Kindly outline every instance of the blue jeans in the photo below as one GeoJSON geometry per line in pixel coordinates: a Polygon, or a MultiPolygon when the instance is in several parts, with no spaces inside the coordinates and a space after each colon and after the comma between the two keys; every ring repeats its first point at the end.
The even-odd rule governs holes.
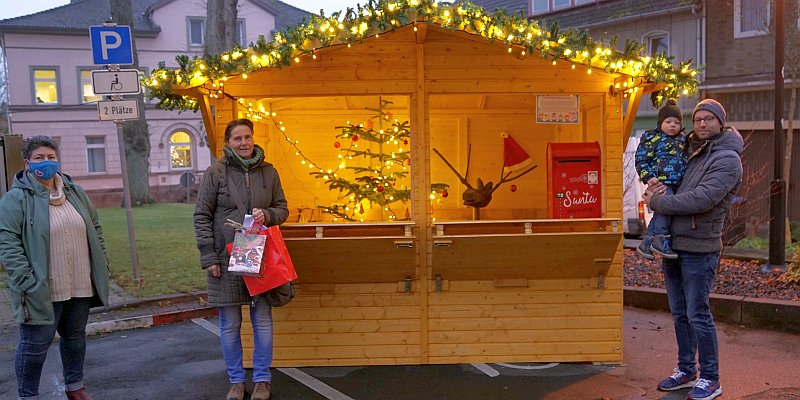
{"type": "Polygon", "coordinates": [[[717,333],[709,302],[709,298],[719,262],[719,252],[707,253],[697,253],[674,250],[678,255],[678,260],[663,259],[662,270],[664,274],[669,304],[674,324],[678,348],[678,366],[681,371],[691,376],[696,375],[695,358],[697,357],[700,369],[700,377],[709,380],[719,380],[717,333]]]}
{"type": "MultiPolygon", "coordinates": [[[[273,326],[271,308],[262,296],[254,297],[250,310],[250,316],[253,327],[254,337],[253,366],[253,382],[271,382],[270,368],[273,356],[273,326]]],[[[243,352],[240,332],[242,323],[241,306],[218,307],[220,319],[220,336],[223,354],[230,383],[246,383],[246,375],[243,366],[243,352]]]]}
{"type": "Polygon", "coordinates": [[[59,344],[65,385],[67,391],[73,391],[84,387],[83,382],[83,370],[86,347],[85,330],[88,320],[91,298],[73,298],[69,300],[53,303],[55,323],[51,325],[38,325],[20,324],[20,337],[15,357],[15,369],[17,381],[18,395],[21,399],[30,398],[38,398],[41,373],[48,351],[57,331],[60,336],[59,344]]]}
{"type": "MultiPolygon", "coordinates": [[[[654,212],[646,231],[645,236],[664,235],[670,235],[671,216],[659,213],[654,212]]],[[[667,185],[665,195],[673,195],[674,193],[672,186],[667,185]]]]}

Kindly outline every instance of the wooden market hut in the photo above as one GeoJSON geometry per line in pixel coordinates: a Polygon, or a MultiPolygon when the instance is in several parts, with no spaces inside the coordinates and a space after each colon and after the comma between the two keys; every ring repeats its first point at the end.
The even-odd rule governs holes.
{"type": "MultiPolygon", "coordinates": [[[[175,91],[198,101],[213,154],[222,155],[224,126],[232,119],[248,116],[257,120],[255,138],[279,170],[291,211],[290,220],[281,227],[299,276],[296,297],[288,306],[274,310],[275,366],[371,365],[494,362],[621,362],[623,345],[622,160],[623,148],[642,93],[660,87],[645,75],[604,70],[587,59],[540,57],[541,46],[534,50],[470,28],[448,27],[445,19],[421,18],[365,33],[358,41],[323,44],[307,42],[288,66],[234,74],[225,79],[196,81],[175,91]],[[344,221],[323,212],[321,206],[336,201],[341,194],[308,172],[359,159],[337,158],[340,149],[354,144],[353,137],[336,136],[344,125],[371,125],[389,130],[393,120],[410,122],[410,140],[395,145],[410,153],[407,180],[398,184],[410,190],[410,199],[391,212],[367,202],[357,203],[357,221],[344,221]],[[548,144],[591,144],[596,150],[598,169],[596,215],[583,218],[554,218],[548,207],[548,180],[553,178],[548,161],[548,144]],[[477,221],[475,210],[460,203],[464,184],[432,149],[437,149],[468,182],[498,180],[504,164],[502,131],[509,134],[539,167],[497,190],[477,221]],[[561,109],[569,115],[562,122],[543,115],[561,109]],[[445,191],[431,191],[435,182],[449,185],[445,191]]],[[[259,57],[246,52],[239,57],[259,57]]]]}

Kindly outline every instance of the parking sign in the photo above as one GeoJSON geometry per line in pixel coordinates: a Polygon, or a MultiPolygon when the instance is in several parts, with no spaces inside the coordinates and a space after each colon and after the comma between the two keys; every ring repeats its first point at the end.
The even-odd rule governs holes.
{"type": "Polygon", "coordinates": [[[128,65],[133,64],[132,39],[131,30],[129,26],[90,26],[90,34],[94,63],[98,65],[116,64],[121,65],[128,65]]]}

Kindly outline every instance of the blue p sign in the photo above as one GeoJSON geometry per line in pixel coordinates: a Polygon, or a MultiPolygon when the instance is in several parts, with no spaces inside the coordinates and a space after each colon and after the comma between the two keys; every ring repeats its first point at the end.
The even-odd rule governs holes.
{"type": "Polygon", "coordinates": [[[90,26],[90,34],[94,63],[98,65],[112,64],[127,65],[133,64],[132,41],[131,30],[129,26],[90,26]]]}

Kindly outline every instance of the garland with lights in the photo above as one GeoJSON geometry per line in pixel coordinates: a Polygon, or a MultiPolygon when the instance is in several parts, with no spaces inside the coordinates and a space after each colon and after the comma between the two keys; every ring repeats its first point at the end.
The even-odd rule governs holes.
{"type": "Polygon", "coordinates": [[[694,94],[698,89],[697,75],[699,70],[691,67],[691,60],[673,65],[674,57],[660,53],[654,57],[642,57],[644,45],[634,40],[627,40],[623,51],[616,51],[616,38],[612,38],[607,45],[590,37],[587,31],[570,28],[562,31],[556,22],[548,27],[526,19],[521,12],[510,15],[500,10],[490,15],[481,7],[468,2],[457,2],[453,4],[439,4],[431,0],[369,0],[368,4],[326,15],[312,15],[309,21],[275,34],[270,43],[263,36],[246,48],[238,47],[218,55],[208,54],[201,57],[176,56],[177,68],[167,67],[163,60],[142,83],[149,91],[149,98],[159,98],[158,108],[170,110],[198,110],[198,103],[190,97],[175,93],[175,88],[200,87],[212,97],[224,96],[224,81],[231,76],[240,76],[246,80],[248,74],[263,68],[282,68],[301,61],[302,56],[316,57],[315,50],[325,47],[343,45],[348,46],[410,24],[423,23],[435,23],[447,29],[462,31],[507,44],[510,53],[517,49],[522,57],[537,52],[542,58],[551,59],[554,64],[560,59],[586,66],[589,75],[594,67],[610,73],[622,73],[649,83],[667,85],[651,97],[654,107],[660,106],[665,99],[694,94]]]}

